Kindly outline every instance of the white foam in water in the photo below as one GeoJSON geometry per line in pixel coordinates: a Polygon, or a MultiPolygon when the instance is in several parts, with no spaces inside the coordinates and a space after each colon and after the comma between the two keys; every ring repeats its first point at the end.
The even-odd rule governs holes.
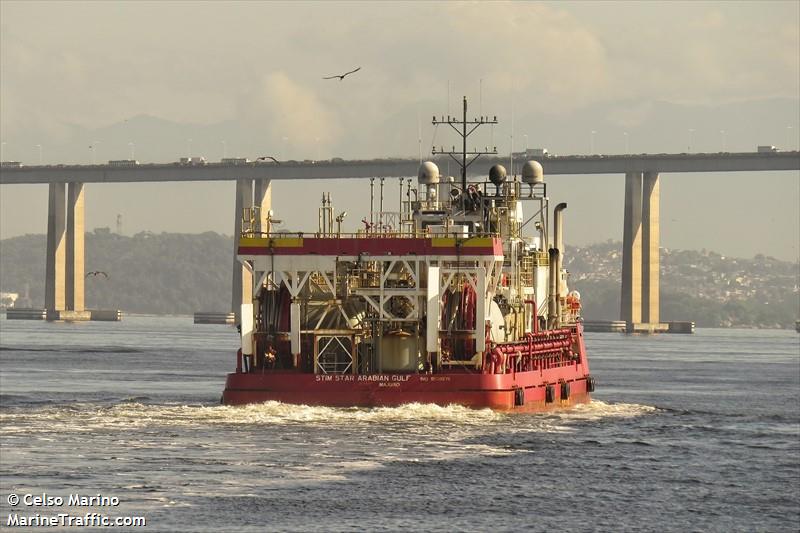
{"type": "Polygon", "coordinates": [[[126,402],[110,407],[99,407],[91,404],[75,405],[65,408],[48,408],[31,412],[1,414],[0,421],[6,434],[37,432],[51,432],[66,429],[83,432],[112,427],[136,428],[158,426],[263,425],[309,424],[337,426],[404,423],[424,429],[432,423],[443,423],[465,427],[507,422],[530,429],[552,432],[568,431],[569,427],[552,424],[555,417],[560,423],[579,420],[593,421],[605,418],[629,418],[653,413],[657,408],[638,404],[610,403],[595,400],[590,403],[578,405],[568,410],[525,415],[524,419],[515,419],[516,415],[484,409],[478,410],[456,405],[444,406],[414,403],[398,407],[366,408],[336,408],[286,404],[274,401],[244,406],[160,406],[126,402]]]}
{"type": "Polygon", "coordinates": [[[597,400],[593,400],[587,404],[578,404],[568,411],[558,412],[563,416],[571,419],[590,420],[596,420],[606,418],[628,418],[646,415],[657,411],[656,407],[638,404],[620,403],[609,403],[597,400]]]}
{"type": "Polygon", "coordinates": [[[327,424],[344,426],[348,424],[376,424],[406,422],[412,423],[448,422],[460,425],[482,424],[503,419],[506,415],[489,410],[474,410],[456,405],[445,407],[429,404],[410,404],[399,407],[370,409],[317,407],[270,402],[243,406],[160,406],[126,402],[110,407],[99,407],[91,404],[75,405],[65,408],[50,407],[32,412],[18,413],[3,413],[0,417],[5,433],[29,432],[33,430],[52,431],[69,427],[73,431],[91,431],[98,428],[111,427],[143,427],[164,425],[177,426],[199,426],[221,424],[233,425],[327,424]]]}
{"type": "Polygon", "coordinates": [[[578,430],[579,426],[570,423],[579,422],[593,422],[606,419],[621,419],[632,418],[647,415],[657,411],[656,407],[637,404],[621,403],[609,403],[593,399],[589,404],[578,404],[569,409],[549,412],[541,421],[542,426],[535,429],[548,432],[572,432],[578,430]]]}

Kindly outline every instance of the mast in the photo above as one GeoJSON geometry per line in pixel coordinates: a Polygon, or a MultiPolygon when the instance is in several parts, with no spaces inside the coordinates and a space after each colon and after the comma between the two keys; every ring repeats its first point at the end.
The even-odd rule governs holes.
{"type": "Polygon", "coordinates": [[[439,121],[434,115],[432,121],[432,125],[446,124],[452,127],[455,132],[462,138],[462,143],[461,152],[456,152],[454,145],[452,150],[446,151],[441,147],[437,148],[434,146],[432,150],[432,155],[448,155],[459,165],[461,173],[461,178],[462,198],[466,198],[464,194],[467,189],[467,168],[482,155],[497,155],[497,150],[496,146],[489,150],[488,147],[483,151],[476,149],[468,152],[467,145],[467,138],[480,126],[486,124],[498,124],[496,115],[491,120],[487,117],[481,116],[470,121],[467,118],[467,113],[468,105],[466,95],[463,98],[463,107],[462,120],[458,120],[448,114],[446,121],[443,116],[439,121]],[[468,156],[475,156],[469,160],[468,156]],[[459,124],[461,127],[460,131],[458,128],[459,124]]]}
{"type": "Polygon", "coordinates": [[[463,115],[462,124],[463,128],[462,139],[463,143],[462,158],[461,170],[462,178],[462,191],[466,191],[467,186],[466,169],[467,168],[466,155],[467,148],[466,144],[468,135],[466,130],[467,126],[466,111],[467,113],[467,100],[465,96],[463,99],[463,115]]]}

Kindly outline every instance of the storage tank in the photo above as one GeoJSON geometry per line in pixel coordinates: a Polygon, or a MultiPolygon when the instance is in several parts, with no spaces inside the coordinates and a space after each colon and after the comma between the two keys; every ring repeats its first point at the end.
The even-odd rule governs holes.
{"type": "Polygon", "coordinates": [[[380,366],[381,371],[413,371],[417,370],[419,363],[419,358],[418,341],[417,337],[406,333],[391,333],[382,337],[380,341],[380,366]]]}

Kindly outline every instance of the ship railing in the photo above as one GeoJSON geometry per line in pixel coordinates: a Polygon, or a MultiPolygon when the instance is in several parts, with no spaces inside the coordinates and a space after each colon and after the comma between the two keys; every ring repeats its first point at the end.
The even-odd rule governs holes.
{"type": "Polygon", "coordinates": [[[535,262],[533,257],[529,256],[524,256],[521,261],[520,268],[520,280],[523,286],[530,287],[534,286],[535,262]]]}
{"type": "Polygon", "coordinates": [[[241,230],[242,236],[251,236],[256,233],[261,231],[260,224],[260,208],[256,207],[247,207],[242,209],[241,226],[241,230]]]}
{"type": "Polygon", "coordinates": [[[566,354],[562,351],[555,351],[550,353],[529,355],[525,355],[517,353],[509,354],[504,373],[512,373],[526,371],[535,371],[546,370],[570,366],[574,366],[578,361],[575,353],[566,354]]]}
{"type": "MultiPolygon", "coordinates": [[[[312,232],[268,231],[259,231],[249,226],[242,225],[241,237],[252,238],[265,238],[269,239],[294,238],[336,239],[397,238],[417,238],[421,239],[434,238],[463,238],[452,234],[438,234],[432,233],[426,230],[404,231],[385,231],[359,230],[355,232],[341,232],[329,234],[328,233],[312,232]]],[[[489,238],[498,237],[497,233],[474,233],[462,239],[471,238],[489,238]]]]}
{"type": "Polygon", "coordinates": [[[275,224],[279,224],[282,222],[274,218],[271,210],[264,211],[258,206],[250,206],[242,209],[241,224],[241,235],[245,237],[253,237],[271,233],[275,224]],[[267,216],[262,216],[265,212],[267,216]]]}
{"type": "Polygon", "coordinates": [[[558,329],[541,331],[529,334],[525,338],[515,342],[498,345],[493,349],[503,352],[507,359],[506,364],[500,367],[494,367],[493,373],[505,373],[534,370],[543,370],[573,365],[579,363],[579,357],[574,345],[574,332],[572,327],[566,326],[558,329]]]}
{"type": "MultiPolygon", "coordinates": [[[[282,221],[274,218],[271,210],[267,211],[266,217],[262,216],[263,210],[258,206],[242,208],[241,225],[241,236],[251,238],[395,238],[429,238],[434,237],[449,238],[483,238],[500,236],[499,232],[473,232],[466,236],[451,232],[439,234],[431,232],[429,228],[418,228],[414,226],[412,220],[404,219],[401,212],[382,212],[374,215],[374,221],[362,220],[365,227],[352,232],[332,231],[302,232],[294,232],[283,230],[275,230],[274,226],[282,221]]],[[[547,260],[547,252],[536,252],[544,255],[536,258],[540,263],[547,260]]]]}
{"type": "Polygon", "coordinates": [[[506,181],[498,186],[490,181],[474,182],[470,182],[469,186],[481,190],[484,197],[491,198],[495,198],[499,197],[507,200],[512,199],[543,199],[547,197],[546,185],[544,182],[532,184],[523,183],[515,178],[513,181],[506,181]]]}

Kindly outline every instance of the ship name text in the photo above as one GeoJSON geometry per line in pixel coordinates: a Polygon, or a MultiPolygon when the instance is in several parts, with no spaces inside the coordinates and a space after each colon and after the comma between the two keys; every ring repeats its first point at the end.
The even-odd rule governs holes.
{"type": "Polygon", "coordinates": [[[316,375],[316,381],[319,382],[395,382],[406,382],[410,379],[411,375],[387,374],[361,375],[330,374],[325,375],[316,375]]]}

